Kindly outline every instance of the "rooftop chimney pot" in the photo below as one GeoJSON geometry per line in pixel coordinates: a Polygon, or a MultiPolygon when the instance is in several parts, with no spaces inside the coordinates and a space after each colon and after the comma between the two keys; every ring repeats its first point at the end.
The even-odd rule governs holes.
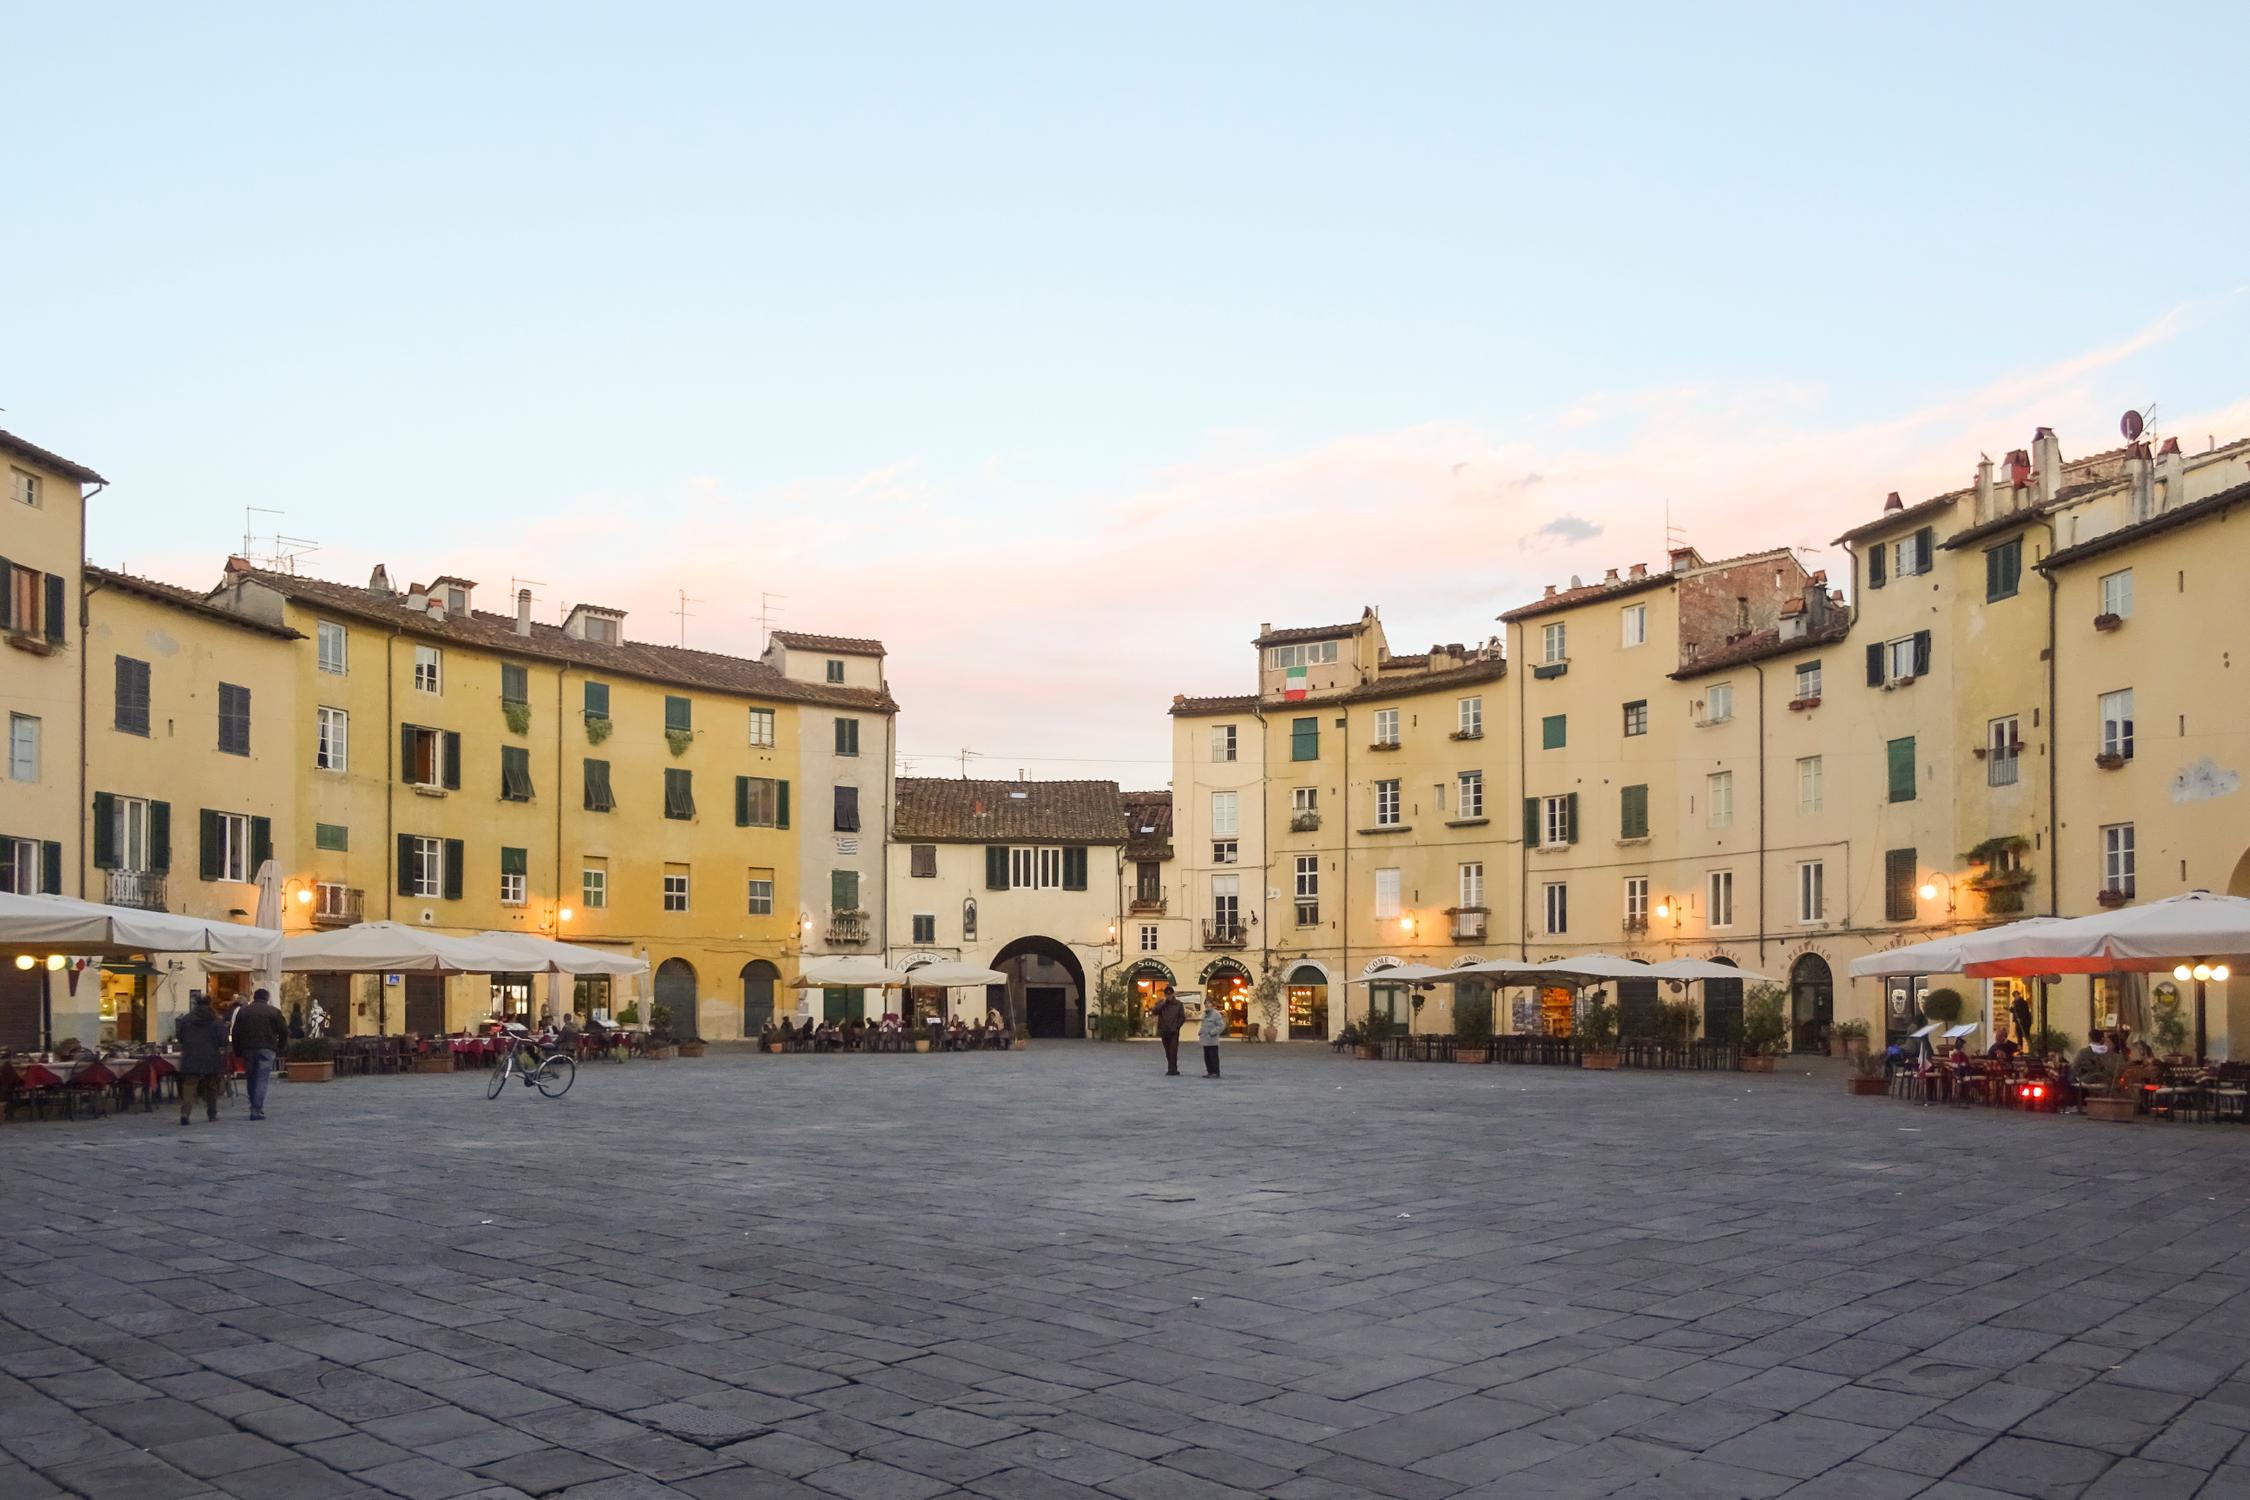
{"type": "Polygon", "coordinates": [[[532,592],[527,588],[519,588],[516,601],[517,606],[515,630],[519,636],[528,637],[532,634],[532,592]]]}
{"type": "Polygon", "coordinates": [[[1886,513],[1898,511],[1903,509],[1903,503],[1899,492],[1893,491],[1888,493],[1883,508],[1886,513]]]}

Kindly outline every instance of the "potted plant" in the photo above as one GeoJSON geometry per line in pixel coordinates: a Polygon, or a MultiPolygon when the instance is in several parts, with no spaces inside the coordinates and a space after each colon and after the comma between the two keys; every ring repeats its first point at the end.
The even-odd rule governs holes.
{"type": "Polygon", "coordinates": [[[2130,901],[2131,895],[2126,891],[2112,887],[2105,887],[2097,892],[2096,900],[2099,905],[2105,908],[2113,908],[2120,907],[2130,901]]]}
{"type": "Polygon", "coordinates": [[[650,1031],[645,1056],[660,1060],[674,1058],[678,1053],[672,1034],[673,1014],[669,1007],[660,1003],[653,1003],[650,1012],[650,1031]]]}
{"type": "Polygon", "coordinates": [[[1881,1096],[1887,1093],[1888,1087],[1883,1058],[1863,1050],[1852,1054],[1852,1073],[1847,1079],[1847,1092],[1854,1096],[1881,1096]]]}
{"type": "Polygon", "coordinates": [[[609,738],[613,730],[613,721],[605,714],[597,714],[589,712],[584,715],[584,721],[586,736],[589,743],[598,745],[609,738]]]}
{"type": "Polygon", "coordinates": [[[451,1073],[455,1071],[455,1058],[449,1042],[443,1036],[425,1040],[421,1043],[422,1049],[412,1057],[412,1071],[418,1074],[427,1073],[451,1073]]]}
{"type": "MultiPolygon", "coordinates": [[[[1250,1004],[1263,1019],[1263,1031],[1266,1041],[1277,1042],[1284,1039],[1284,1001],[1281,974],[1269,966],[1262,973],[1250,996],[1250,1004]]],[[[1258,1039],[1253,1028],[1253,1040],[1258,1039]]]]}
{"type": "Polygon", "coordinates": [[[1609,1004],[1605,992],[1595,991],[1577,1019],[1575,1028],[1581,1051],[1581,1066],[1588,1069],[1613,1071],[1619,1064],[1619,1055],[1616,1049],[1618,1018],[1615,1008],[1609,1004]]]}
{"type": "Polygon", "coordinates": [[[304,1037],[289,1042],[285,1056],[286,1075],[289,1082],[325,1083],[333,1079],[334,1044],[325,1037],[304,1037]]]}
{"type": "Polygon", "coordinates": [[[1020,1050],[1027,1049],[1030,1037],[1027,1021],[1018,1021],[1013,1028],[1013,1048],[1020,1050]]]}
{"type": "Polygon", "coordinates": [[[2121,768],[2126,762],[2126,758],[2123,754],[2116,752],[2102,752],[2095,757],[2095,763],[2099,769],[2112,770],[2121,768]]]}
{"type": "Polygon", "coordinates": [[[2158,1004],[2154,1007],[2153,1032],[2158,1054],[2167,1058],[2176,1058],[2183,1054],[2188,1044],[2188,1030],[2176,998],[2171,1005],[2158,1004]]]}
{"type": "Polygon", "coordinates": [[[1830,1031],[1831,1055],[1839,1058],[1864,1056],[1867,1052],[1871,1027],[1864,1019],[1849,1019],[1835,1024],[1830,1031]]]}
{"type": "Polygon", "coordinates": [[[1095,996],[1092,1035],[1099,1041],[1123,1041],[1131,1034],[1132,1018],[1131,1012],[1132,996],[1122,973],[1109,973],[1100,980],[1095,996]]]}
{"type": "Polygon", "coordinates": [[[2094,628],[2100,631],[2112,631],[2118,629],[2122,623],[2122,616],[2113,612],[2103,612],[2094,617],[2093,622],[2094,628]]]}
{"type": "Polygon", "coordinates": [[[1774,1071],[1776,1057],[1787,1045],[1788,1025],[1784,1009],[1785,993],[1776,985],[1758,985],[1747,994],[1744,1005],[1740,1067],[1743,1071],[1769,1073],[1774,1071]]]}
{"type": "Polygon", "coordinates": [[[1384,1053],[1384,1044],[1396,1028],[1389,1015],[1373,1010],[1371,1006],[1368,1012],[1359,1022],[1359,1055],[1366,1060],[1382,1060],[1384,1053]]]}
{"type": "Polygon", "coordinates": [[[693,730],[667,726],[664,733],[671,754],[676,757],[683,756],[693,744],[693,730]]]}
{"type": "Polygon", "coordinates": [[[690,1036],[679,1040],[676,1045],[677,1055],[682,1058],[698,1058],[706,1055],[706,1043],[699,1037],[690,1036]]]}
{"type": "Polygon", "coordinates": [[[1486,1062],[1492,1033],[1493,1007],[1491,992],[1480,987],[1465,987],[1458,988],[1454,1006],[1455,1062],[1480,1064],[1486,1062]]]}
{"type": "Polygon", "coordinates": [[[919,1054],[928,1054],[931,1050],[931,1041],[927,1028],[918,1028],[915,1033],[913,1043],[914,1051],[919,1054]]]}

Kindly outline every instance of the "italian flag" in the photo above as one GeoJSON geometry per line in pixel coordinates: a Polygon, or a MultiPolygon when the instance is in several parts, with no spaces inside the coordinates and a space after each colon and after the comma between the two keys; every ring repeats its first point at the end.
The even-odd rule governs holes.
{"type": "Polygon", "coordinates": [[[1286,669],[1285,700],[1301,700],[1307,695],[1307,669],[1301,665],[1286,669]]]}

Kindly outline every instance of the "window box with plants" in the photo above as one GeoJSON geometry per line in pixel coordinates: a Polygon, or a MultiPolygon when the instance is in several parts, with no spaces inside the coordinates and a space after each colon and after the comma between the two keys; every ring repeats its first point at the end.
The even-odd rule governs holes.
{"type": "Polygon", "coordinates": [[[1817,694],[1790,700],[1787,706],[1790,711],[1808,711],[1818,707],[1822,701],[1821,696],[1817,694]]]}
{"type": "Polygon", "coordinates": [[[2096,900],[2099,905],[2106,909],[2114,909],[2129,903],[2132,899],[2132,891],[2115,888],[2103,888],[2097,892],[2096,900]]]}
{"type": "Polygon", "coordinates": [[[1480,1064],[1489,1061],[1489,1049],[1493,1028],[1493,1001],[1490,991],[1480,988],[1457,987],[1453,1012],[1455,1044],[1454,1062],[1480,1064]]]}
{"type": "Polygon", "coordinates": [[[289,1042],[285,1055],[286,1080],[293,1083],[324,1083],[332,1080],[334,1069],[334,1045],[326,1037],[305,1037],[289,1042]]]}
{"type": "Polygon", "coordinates": [[[601,744],[611,736],[614,726],[613,721],[608,715],[589,712],[583,715],[586,738],[590,744],[601,744]]]}
{"type": "Polygon", "coordinates": [[[2024,911],[2027,891],[2035,882],[2035,873],[2021,862],[2030,849],[2030,840],[2020,836],[2001,836],[1985,840],[1964,854],[1964,860],[1977,869],[1965,882],[1968,888],[1984,896],[1986,913],[1992,915],[2017,915],[2024,911]]]}
{"type": "Polygon", "coordinates": [[[1290,820],[1290,828],[1292,832],[1306,832],[1317,831],[1321,826],[1321,817],[1317,811],[1300,810],[1293,813],[1290,820]]]}
{"type": "Polygon", "coordinates": [[[2130,758],[2125,755],[2117,752],[2104,752],[2096,755],[2094,762],[2099,769],[2114,770],[2122,768],[2130,758]]]}
{"type": "Polygon", "coordinates": [[[666,727],[665,738],[671,754],[675,757],[684,756],[692,745],[694,736],[692,729],[666,727]]]}
{"type": "Polygon", "coordinates": [[[2121,627],[2124,618],[2116,613],[2105,612],[2094,616],[2093,625],[2097,631],[2114,631],[2121,627]]]}
{"type": "Polygon", "coordinates": [[[1775,1071],[1776,1059],[1788,1046],[1789,1030],[1785,1010],[1785,993],[1778,985],[1757,985],[1745,996],[1739,1066],[1742,1071],[1768,1073],[1775,1071]]]}
{"type": "Polygon", "coordinates": [[[502,706],[504,720],[510,732],[519,737],[528,735],[532,717],[530,704],[526,701],[503,699],[502,706]]]}
{"type": "Polygon", "coordinates": [[[1620,1063],[1617,1049],[1618,1019],[1616,1008],[1609,1004],[1605,992],[1595,991],[1576,1020],[1575,1034],[1580,1046],[1580,1061],[1583,1068],[1595,1070],[1615,1070],[1620,1063]]]}
{"type": "Polygon", "coordinates": [[[1830,1031],[1830,1043],[1831,1055],[1838,1058],[1859,1057],[1867,1054],[1871,1029],[1867,1020],[1849,1019],[1835,1024],[1830,1031]]]}

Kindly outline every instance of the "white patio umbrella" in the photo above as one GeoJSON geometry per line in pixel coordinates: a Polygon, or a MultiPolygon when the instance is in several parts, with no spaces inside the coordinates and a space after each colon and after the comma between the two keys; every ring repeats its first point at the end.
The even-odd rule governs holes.
{"type": "Polygon", "coordinates": [[[379,973],[407,972],[448,974],[512,972],[516,966],[515,958],[475,939],[444,935],[417,926],[385,921],[291,937],[282,944],[281,965],[288,972],[379,973]]]}
{"type": "Polygon", "coordinates": [[[909,987],[954,989],[1005,983],[1009,976],[995,969],[954,961],[935,961],[904,970],[905,982],[909,987]]]}
{"type": "Polygon", "coordinates": [[[88,902],[63,896],[0,894],[0,952],[40,956],[52,952],[83,956],[122,957],[137,953],[205,953],[207,968],[248,969],[282,943],[282,933],[273,929],[88,902]]]}
{"type": "Polygon", "coordinates": [[[1421,984],[1441,979],[1458,971],[1443,969],[1416,963],[1403,963],[1352,979],[1348,983],[1354,985],[1370,985],[1380,983],[1402,983],[1421,984]]]}
{"type": "Polygon", "coordinates": [[[799,976],[789,982],[796,988],[890,988],[909,983],[909,976],[872,957],[845,955],[810,959],[803,962],[799,976]]]}
{"type": "Polygon", "coordinates": [[[1524,972],[1565,984],[1584,984],[1615,980],[1653,977],[1652,966],[1644,962],[1597,953],[1550,960],[1529,967],[1524,972]]]}
{"type": "MultiPolygon", "coordinates": [[[[1776,977],[1708,960],[1678,958],[1644,966],[1645,976],[1680,981],[1737,979],[1763,983],[1781,983],[1776,977]]],[[[1925,972],[1920,969],[1906,972],[1925,972]]]]}
{"type": "Polygon", "coordinates": [[[550,939],[531,933],[490,930],[475,934],[471,941],[494,955],[521,959],[508,965],[499,972],[535,972],[570,975],[628,977],[647,974],[650,966],[646,958],[550,939]]]}

